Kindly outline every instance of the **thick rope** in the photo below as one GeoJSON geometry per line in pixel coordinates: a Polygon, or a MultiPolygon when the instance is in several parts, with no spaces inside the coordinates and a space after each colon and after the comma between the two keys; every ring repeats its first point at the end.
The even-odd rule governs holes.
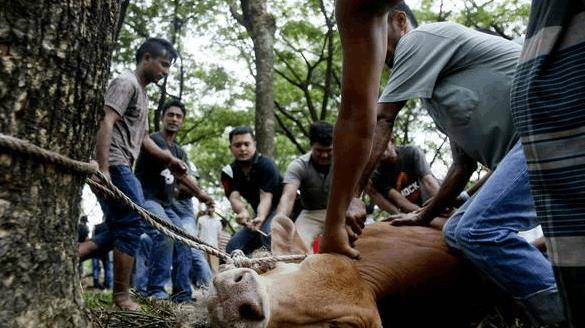
{"type": "Polygon", "coordinates": [[[26,155],[36,157],[42,160],[71,170],[76,173],[87,175],[94,175],[99,179],[99,183],[87,177],[86,181],[92,188],[92,190],[112,199],[121,202],[135,212],[142,218],[166,236],[187,246],[201,250],[224,260],[228,266],[243,267],[256,267],[266,264],[274,264],[278,262],[297,262],[303,260],[307,255],[294,255],[274,256],[254,258],[249,258],[240,252],[235,252],[231,256],[174,225],[148,211],[136,204],[123,193],[115,186],[101,173],[96,165],[72,159],[62,155],[42,148],[32,144],[30,142],[0,133],[0,148],[8,149],[26,155]]]}
{"type": "Polygon", "coordinates": [[[30,142],[0,133],[0,148],[5,148],[24,154],[36,157],[42,159],[44,162],[48,162],[71,170],[74,172],[82,174],[91,175],[98,171],[98,166],[92,164],[75,160],[54,152],[46,150],[30,143],[30,142]]]}

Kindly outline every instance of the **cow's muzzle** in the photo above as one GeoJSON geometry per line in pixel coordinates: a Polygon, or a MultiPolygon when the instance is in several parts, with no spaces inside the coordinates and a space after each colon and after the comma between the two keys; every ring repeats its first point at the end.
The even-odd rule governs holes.
{"type": "Polygon", "coordinates": [[[214,279],[210,291],[208,309],[213,323],[218,326],[225,327],[265,327],[269,313],[269,305],[266,292],[259,275],[254,271],[250,269],[235,269],[219,273],[214,279]]]}

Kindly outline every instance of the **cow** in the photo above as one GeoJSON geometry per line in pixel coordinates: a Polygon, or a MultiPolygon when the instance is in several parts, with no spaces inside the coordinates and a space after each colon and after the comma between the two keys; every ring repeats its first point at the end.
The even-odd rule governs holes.
{"type": "MultiPolygon", "coordinates": [[[[498,289],[479,274],[461,257],[449,250],[442,238],[441,228],[446,219],[437,218],[427,227],[396,227],[384,222],[367,225],[355,246],[361,253],[360,260],[352,260],[344,256],[333,254],[310,254],[300,263],[280,263],[272,270],[261,275],[250,269],[233,269],[222,272],[214,278],[208,297],[208,309],[213,327],[429,327],[465,327],[498,297],[498,289]]],[[[285,217],[278,217],[273,220],[272,241],[273,253],[277,255],[292,254],[305,254],[309,252],[297,233],[293,222],[285,217]]]]}

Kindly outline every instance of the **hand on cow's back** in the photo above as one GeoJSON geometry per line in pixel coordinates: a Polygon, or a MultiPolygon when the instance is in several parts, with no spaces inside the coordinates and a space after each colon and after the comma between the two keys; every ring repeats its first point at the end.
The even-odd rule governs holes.
{"type": "Polygon", "coordinates": [[[353,259],[359,259],[360,255],[359,251],[352,247],[352,243],[350,243],[350,234],[352,234],[351,229],[346,225],[342,225],[337,227],[330,227],[326,226],[324,234],[320,241],[319,246],[319,253],[332,253],[344,255],[349,257],[353,259]]]}
{"type": "Polygon", "coordinates": [[[408,213],[394,215],[384,220],[394,226],[428,226],[431,222],[425,218],[422,214],[422,209],[408,213]]]}

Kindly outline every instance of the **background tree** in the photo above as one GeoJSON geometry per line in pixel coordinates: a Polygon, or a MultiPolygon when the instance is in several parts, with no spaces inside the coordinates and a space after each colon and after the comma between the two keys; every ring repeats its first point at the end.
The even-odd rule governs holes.
{"type": "MultiPolygon", "coordinates": [[[[40,1],[0,1],[0,131],[78,160],[88,161],[93,150],[97,125],[102,113],[104,88],[107,81],[119,12],[119,2],[110,0],[52,2],[40,1]]],[[[0,322],[7,327],[83,327],[88,325],[83,310],[77,265],[77,228],[82,185],[85,177],[29,157],[14,153],[6,149],[0,149],[0,259],[0,322]]]]}
{"type": "Polygon", "coordinates": [[[232,15],[240,25],[244,26],[253,43],[255,69],[254,76],[256,81],[255,94],[255,129],[258,151],[273,158],[274,152],[274,89],[273,85],[274,65],[274,58],[273,51],[276,26],[275,18],[267,9],[267,0],[240,0],[240,11],[233,2],[230,6],[230,10],[232,15]]]}
{"type": "MultiPolygon", "coordinates": [[[[231,13],[235,12],[238,18],[243,19],[242,5],[249,6],[247,1],[227,2],[215,0],[135,0],[129,5],[127,18],[120,35],[120,48],[116,53],[115,68],[120,69],[120,63],[132,62],[134,46],[147,36],[161,36],[172,39],[175,32],[177,45],[182,51],[182,58],[173,69],[165,88],[168,95],[181,95],[189,108],[184,130],[179,136],[179,141],[190,145],[190,157],[198,166],[206,184],[216,187],[220,168],[232,160],[227,148],[226,133],[231,127],[243,124],[253,125],[257,117],[256,102],[256,68],[254,43],[247,28],[239,23],[231,13]],[[181,23],[180,29],[174,28],[178,19],[181,23]],[[179,74],[179,65],[183,65],[183,75],[179,74]]],[[[275,160],[283,172],[291,158],[308,150],[307,129],[313,121],[324,119],[332,122],[336,120],[340,89],[339,76],[341,63],[339,38],[335,22],[332,2],[323,0],[287,0],[283,1],[266,1],[265,12],[275,18],[274,48],[273,104],[275,136],[275,160]]],[[[446,20],[455,21],[474,28],[482,28],[512,39],[517,37],[523,32],[527,20],[529,0],[446,1],[436,0],[422,0],[412,6],[421,24],[446,20]]],[[[437,131],[432,121],[418,101],[410,101],[396,122],[395,137],[398,143],[414,143],[424,150],[436,173],[440,176],[446,172],[451,160],[448,140],[437,131]]],[[[151,99],[161,99],[161,88],[153,88],[151,99]]],[[[381,89],[390,75],[386,70],[382,79],[381,89]]]]}

